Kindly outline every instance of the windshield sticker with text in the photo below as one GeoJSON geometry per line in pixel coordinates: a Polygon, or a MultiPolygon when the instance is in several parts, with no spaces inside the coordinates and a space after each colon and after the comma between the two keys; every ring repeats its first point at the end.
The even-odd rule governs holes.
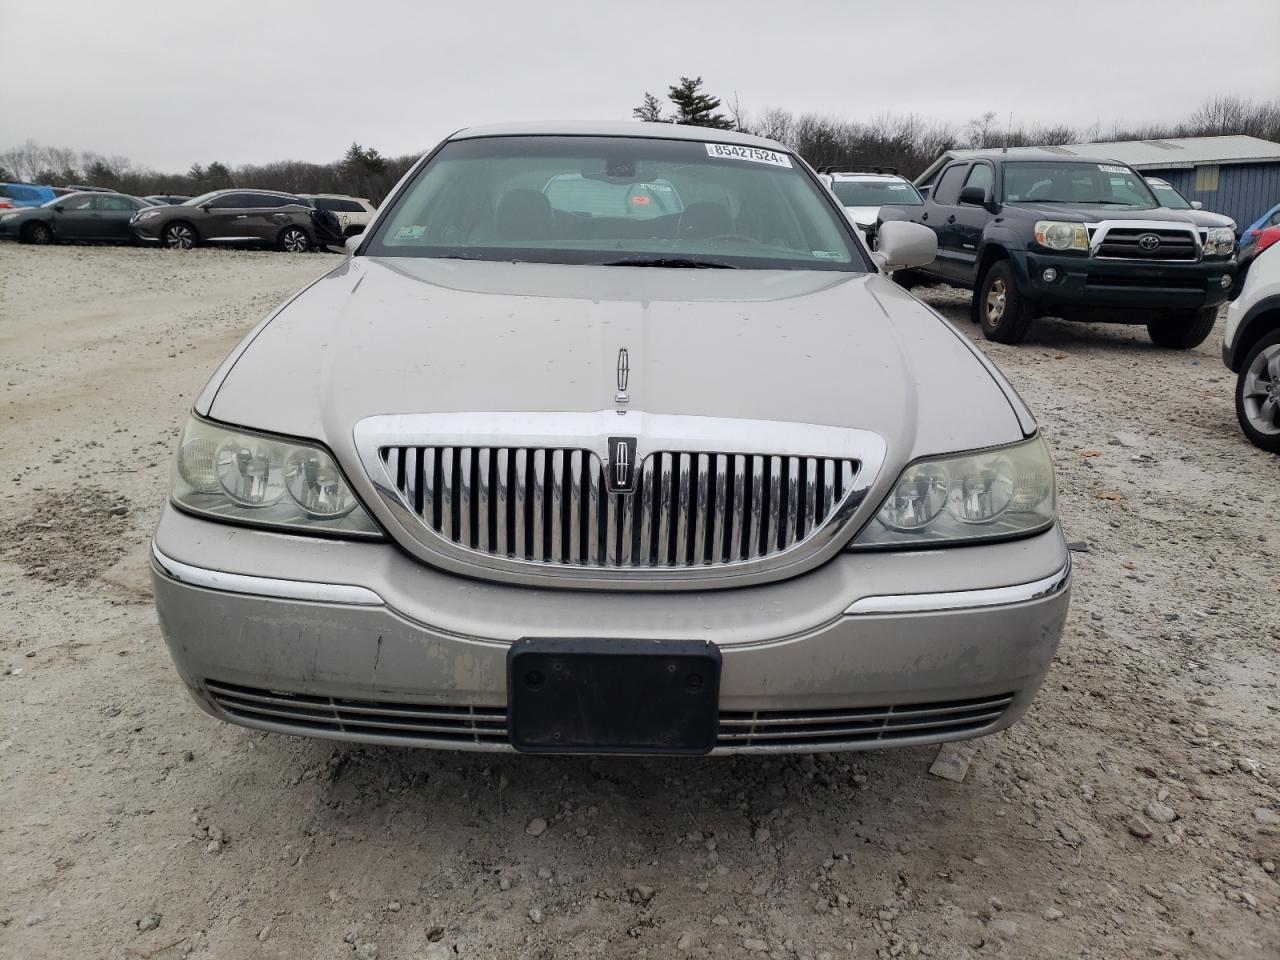
{"type": "Polygon", "coordinates": [[[396,232],[394,240],[418,240],[425,234],[426,226],[403,226],[396,232]]]}
{"type": "Polygon", "coordinates": [[[1099,164],[1098,168],[1102,173],[1125,174],[1129,173],[1128,169],[1122,166],[1099,164]]]}
{"type": "Polygon", "coordinates": [[[743,160],[787,168],[792,166],[788,157],[784,154],[771,150],[747,146],[711,143],[705,143],[707,154],[711,157],[743,160]]]}

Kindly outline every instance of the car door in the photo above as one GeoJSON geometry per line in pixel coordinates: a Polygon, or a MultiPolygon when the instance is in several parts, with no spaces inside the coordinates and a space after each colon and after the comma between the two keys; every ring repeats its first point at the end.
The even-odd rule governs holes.
{"type": "Polygon", "coordinates": [[[107,194],[98,198],[99,216],[95,223],[96,239],[118,241],[132,239],[132,233],[129,224],[134,213],[146,205],[134,198],[121,195],[111,195],[107,194]]]}
{"type": "Polygon", "coordinates": [[[938,246],[937,257],[927,271],[945,278],[959,281],[964,279],[963,261],[956,228],[959,192],[970,167],[969,161],[957,161],[945,168],[932,191],[921,215],[921,222],[933,229],[937,236],[938,246]]]}
{"type": "Polygon", "coordinates": [[[957,202],[953,210],[948,216],[955,218],[949,225],[954,243],[954,255],[952,265],[956,279],[971,285],[977,282],[976,274],[979,248],[983,232],[990,217],[988,206],[994,194],[994,166],[986,161],[975,161],[969,169],[961,188],[961,194],[968,188],[982,189],[984,199],[981,204],[957,202]]]}
{"type": "Polygon", "coordinates": [[[223,240],[254,236],[248,230],[248,219],[257,212],[252,205],[254,195],[240,192],[231,192],[214,198],[206,206],[206,214],[201,223],[201,239],[212,240],[223,240]]]}
{"type": "Polygon", "coordinates": [[[70,194],[53,206],[53,230],[58,239],[71,240],[78,240],[94,238],[97,229],[95,219],[100,216],[98,212],[98,196],[90,193],[70,194]]]}
{"type": "Polygon", "coordinates": [[[257,205],[252,222],[253,236],[265,243],[274,244],[284,228],[294,221],[296,215],[302,208],[302,202],[296,198],[282,195],[260,194],[254,198],[257,205]]]}

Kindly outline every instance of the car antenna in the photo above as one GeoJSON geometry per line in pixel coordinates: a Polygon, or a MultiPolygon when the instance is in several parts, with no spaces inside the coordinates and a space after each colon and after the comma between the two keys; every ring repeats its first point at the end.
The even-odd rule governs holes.
{"type": "Polygon", "coordinates": [[[1007,156],[1011,134],[1013,112],[1011,111],[1004,141],[1003,154],[1007,156]]]}

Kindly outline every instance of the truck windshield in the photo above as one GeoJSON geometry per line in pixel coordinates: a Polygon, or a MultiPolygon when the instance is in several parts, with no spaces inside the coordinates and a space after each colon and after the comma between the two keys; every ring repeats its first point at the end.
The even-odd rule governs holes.
{"type": "Polygon", "coordinates": [[[364,249],[367,255],[605,265],[866,271],[869,267],[835,207],[793,156],[777,151],[697,140],[669,140],[645,137],[505,136],[455,140],[444,145],[401,194],[364,249]]]}
{"type": "Polygon", "coordinates": [[[1143,178],[1125,165],[1107,163],[1041,161],[1018,161],[1004,163],[1003,182],[1003,201],[1010,203],[1090,204],[1137,209],[1150,209],[1159,206],[1143,178]]]}
{"type": "Polygon", "coordinates": [[[923,203],[921,196],[911,184],[905,181],[879,180],[858,181],[854,180],[835,180],[832,184],[832,189],[842,204],[847,207],[866,207],[886,205],[919,205],[923,203]]]}

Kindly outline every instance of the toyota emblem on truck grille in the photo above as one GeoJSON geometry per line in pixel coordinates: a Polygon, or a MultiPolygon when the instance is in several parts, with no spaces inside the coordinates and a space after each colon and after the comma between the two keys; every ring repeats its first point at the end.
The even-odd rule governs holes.
{"type": "Polygon", "coordinates": [[[1156,250],[1160,246],[1161,240],[1156,234],[1150,233],[1146,233],[1139,238],[1138,244],[1141,249],[1148,252],[1156,250]]]}
{"type": "Polygon", "coordinates": [[[636,473],[636,453],[637,439],[633,437],[610,437],[608,442],[609,446],[609,458],[606,473],[606,487],[611,494],[634,493],[636,473]]]}

